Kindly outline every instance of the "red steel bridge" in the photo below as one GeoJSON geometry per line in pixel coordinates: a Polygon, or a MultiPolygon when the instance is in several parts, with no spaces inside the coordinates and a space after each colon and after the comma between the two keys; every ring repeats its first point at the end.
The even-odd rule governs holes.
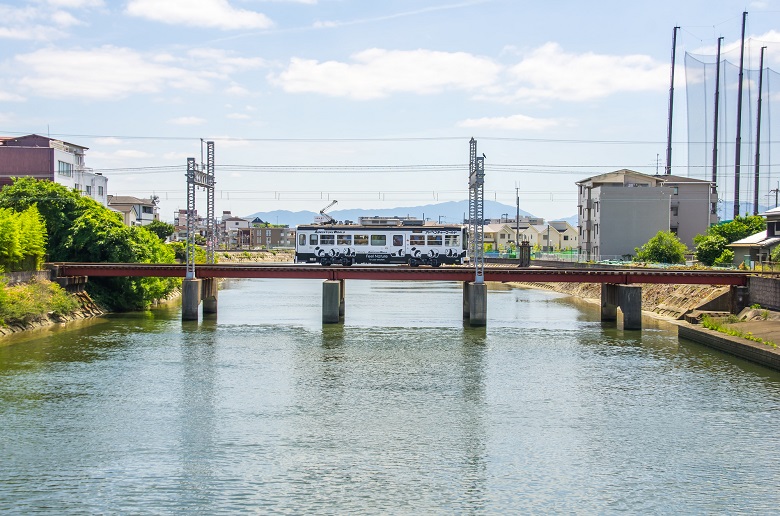
{"type": "MultiPolygon", "coordinates": [[[[204,264],[195,266],[196,278],[277,278],[300,279],[348,280],[448,281],[470,282],[474,280],[475,272],[472,266],[448,266],[437,268],[398,266],[324,267],[320,265],[294,264],[204,264]]],[[[721,271],[627,268],[603,269],[539,268],[522,268],[507,266],[489,266],[484,268],[484,280],[490,282],[559,282],[629,284],[705,284],[729,286],[746,286],[749,273],[742,271],[721,271]]],[[[54,263],[60,276],[123,277],[186,277],[186,265],[180,264],[85,263],[54,263]]]]}

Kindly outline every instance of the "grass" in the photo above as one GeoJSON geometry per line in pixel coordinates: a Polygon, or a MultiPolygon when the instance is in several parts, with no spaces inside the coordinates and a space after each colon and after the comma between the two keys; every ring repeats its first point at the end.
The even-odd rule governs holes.
{"type": "Polygon", "coordinates": [[[714,319],[708,316],[703,316],[701,323],[703,327],[729,335],[763,344],[776,349],[778,344],[753,335],[751,332],[743,332],[728,326],[726,324],[739,322],[739,318],[733,315],[732,315],[722,320],[718,319],[714,319]]]}
{"type": "Polygon", "coordinates": [[[29,283],[12,286],[7,286],[0,284],[2,291],[0,309],[0,325],[23,324],[42,319],[48,314],[63,315],[71,313],[79,308],[79,303],[57,284],[47,281],[34,281],[29,283]]]}

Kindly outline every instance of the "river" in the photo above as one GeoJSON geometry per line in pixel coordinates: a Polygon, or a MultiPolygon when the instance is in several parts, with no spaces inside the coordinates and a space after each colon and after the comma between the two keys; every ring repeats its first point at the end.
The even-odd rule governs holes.
{"type": "Polygon", "coordinates": [[[645,319],[642,332],[627,332],[599,321],[599,308],[555,293],[498,286],[488,292],[488,328],[468,328],[462,322],[460,286],[451,283],[347,282],[345,324],[322,326],[320,280],[246,280],[229,282],[219,295],[219,315],[182,324],[180,305],[142,313],[114,315],[62,328],[6,337],[0,344],[0,510],[18,514],[343,513],[373,514],[514,513],[776,513],[780,504],[780,374],[678,338],[669,323],[645,319]]]}

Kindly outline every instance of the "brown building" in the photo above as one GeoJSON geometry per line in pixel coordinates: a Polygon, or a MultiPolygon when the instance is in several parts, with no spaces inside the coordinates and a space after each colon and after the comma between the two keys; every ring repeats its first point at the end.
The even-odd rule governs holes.
{"type": "Polygon", "coordinates": [[[102,174],[94,172],[85,166],[85,157],[86,147],[43,136],[33,134],[19,137],[0,137],[0,187],[11,184],[14,177],[31,177],[43,180],[49,180],[78,191],[105,205],[107,204],[107,179],[102,174]]]}

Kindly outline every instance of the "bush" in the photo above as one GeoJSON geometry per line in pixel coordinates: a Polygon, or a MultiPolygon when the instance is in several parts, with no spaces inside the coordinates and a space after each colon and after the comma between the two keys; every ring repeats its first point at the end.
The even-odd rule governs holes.
{"type": "Polygon", "coordinates": [[[74,311],[79,307],[78,302],[69,295],[57,284],[47,281],[35,281],[30,283],[8,287],[0,285],[4,302],[0,303],[0,322],[7,324],[19,323],[23,324],[42,319],[46,315],[51,312],[57,315],[64,315],[74,311]]]}
{"type": "Polygon", "coordinates": [[[684,263],[687,247],[678,238],[678,237],[669,231],[660,231],[640,248],[635,248],[636,254],[635,261],[639,261],[670,264],[684,263]]]}
{"type": "Polygon", "coordinates": [[[728,241],[723,237],[719,235],[708,235],[703,238],[698,240],[697,246],[695,252],[696,259],[704,265],[711,266],[722,256],[724,251],[727,249],[728,241]]]}

